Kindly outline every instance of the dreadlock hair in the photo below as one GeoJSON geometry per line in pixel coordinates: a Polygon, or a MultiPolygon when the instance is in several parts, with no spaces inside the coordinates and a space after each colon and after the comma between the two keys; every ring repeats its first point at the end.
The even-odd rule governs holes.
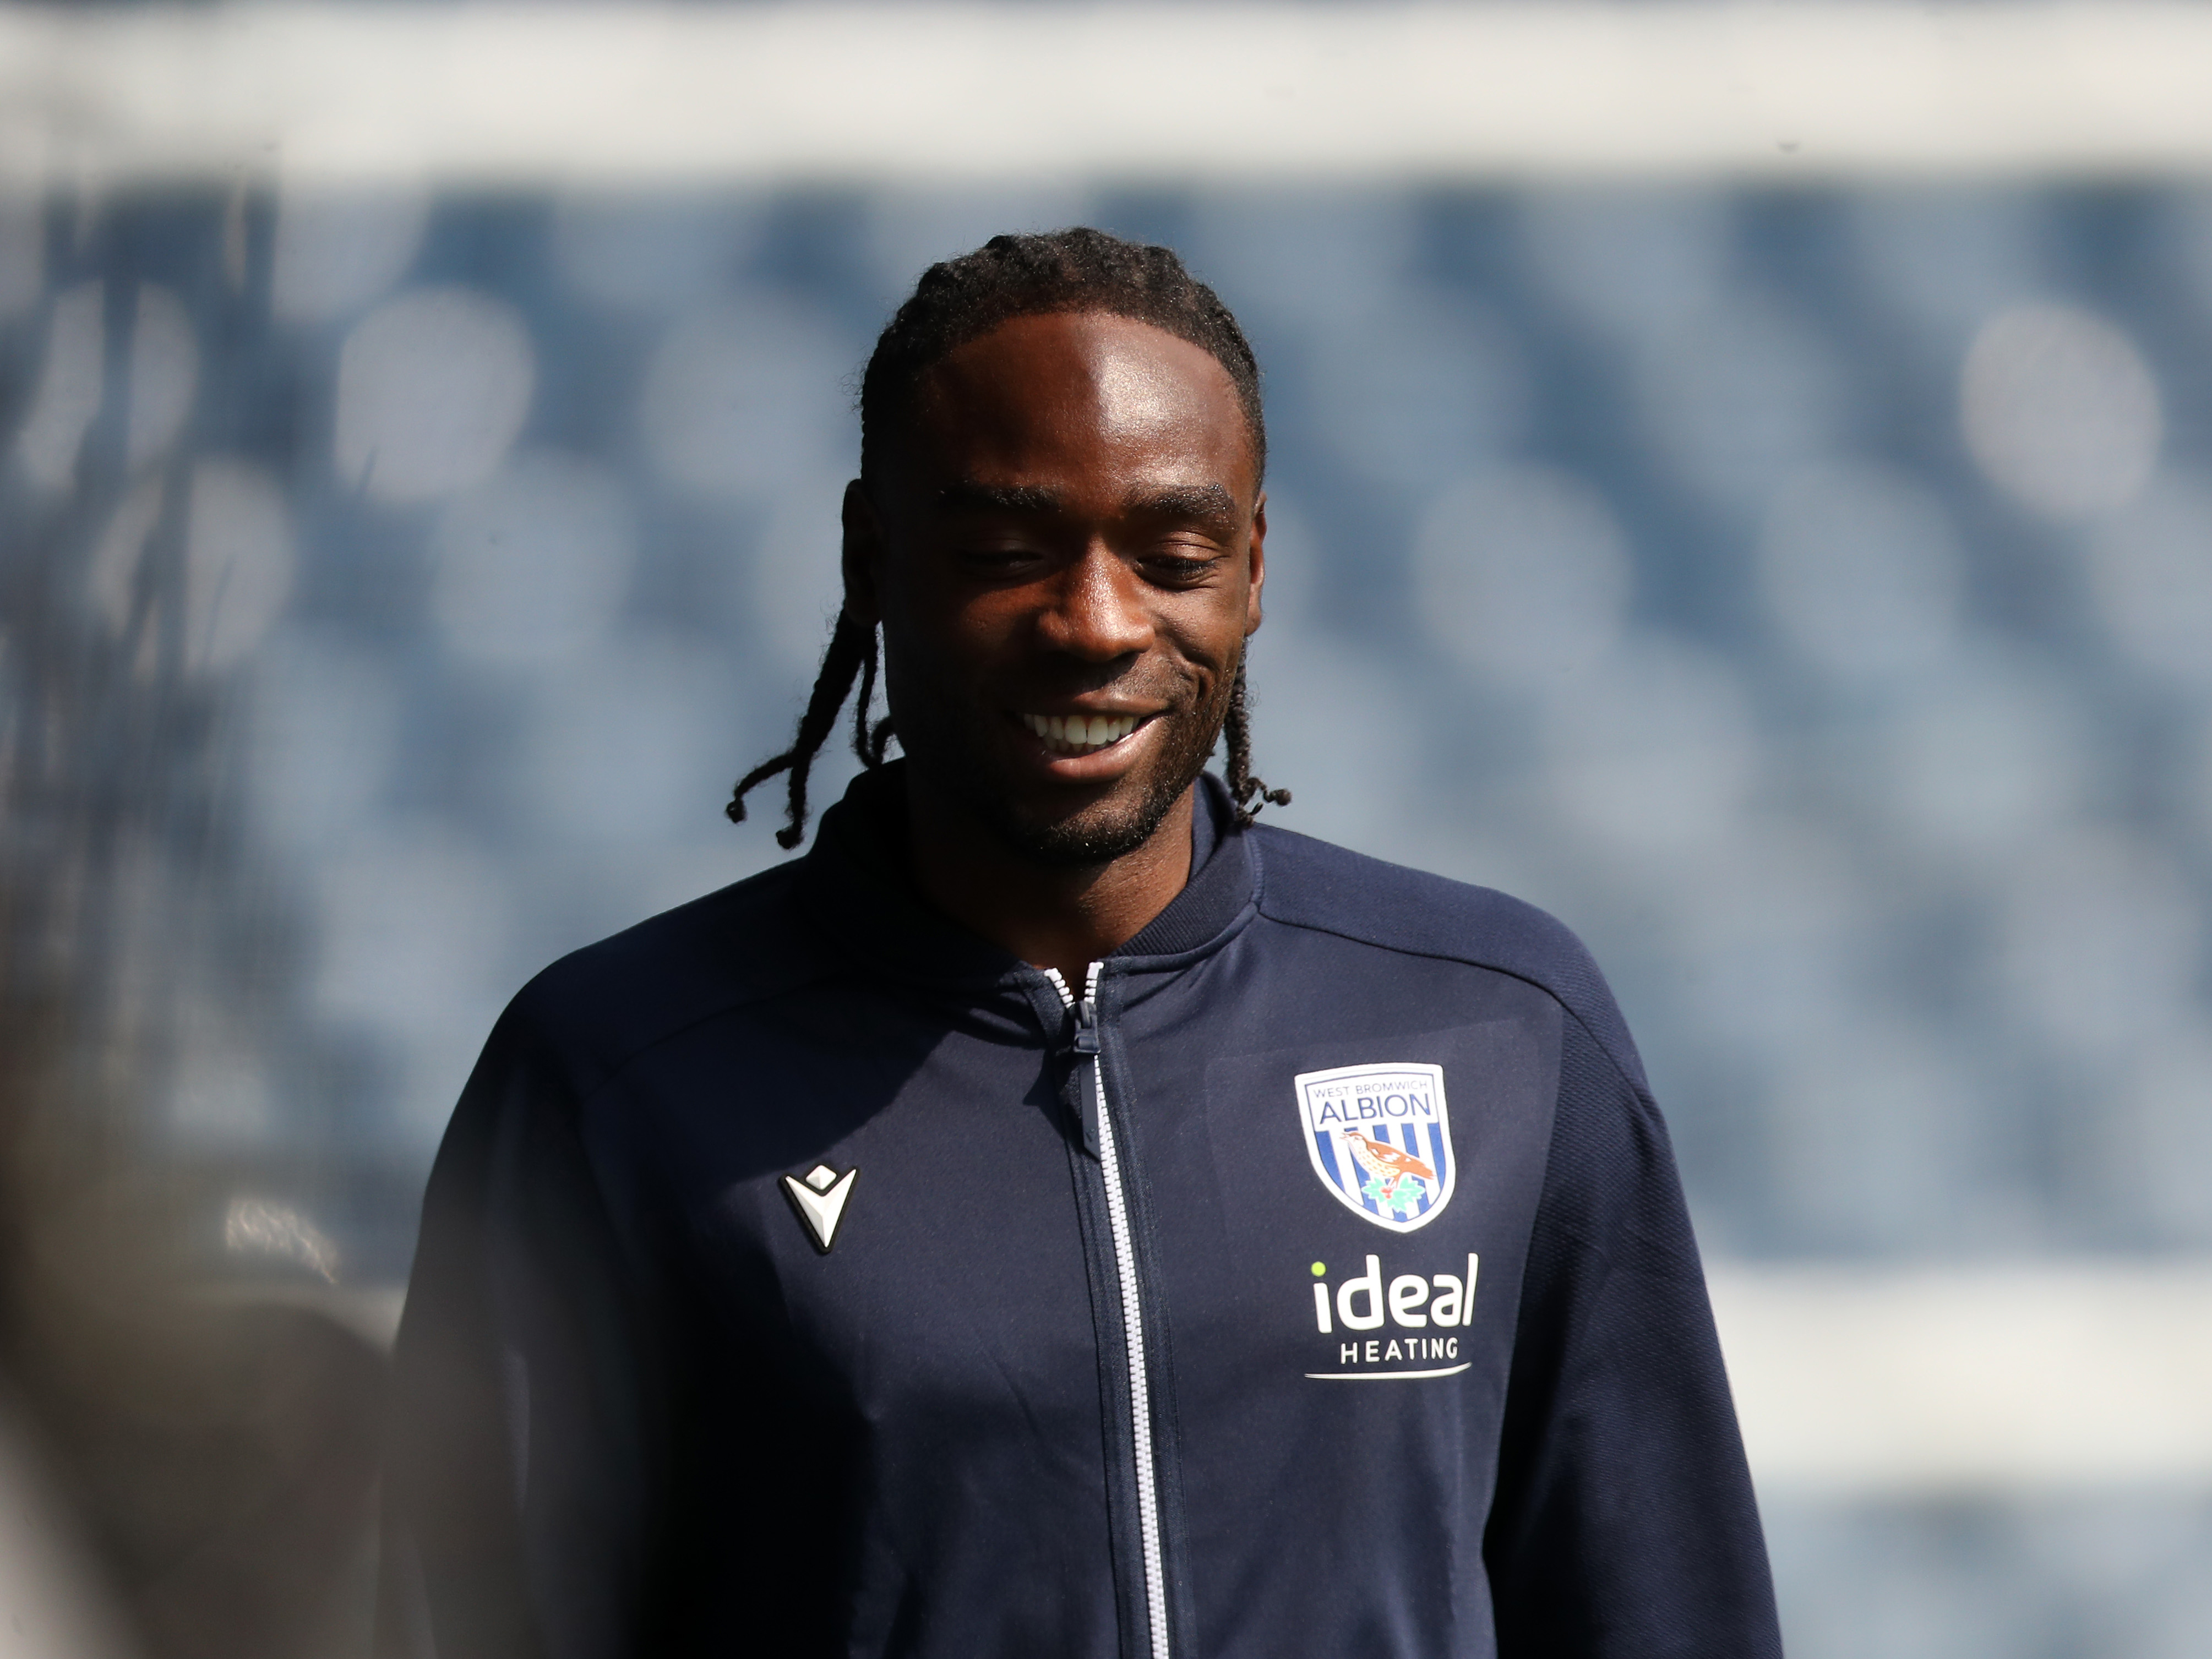
{"type": "Polygon", "coordinates": [[[842,608],[792,747],[755,767],[738,782],[724,812],[732,823],[745,821],[744,796],[756,786],[781,773],[789,772],[787,823],[775,835],[779,845],[791,851],[803,840],[808,811],[807,789],[811,763],[833,727],[856,677],[861,683],[854,713],[853,746],[857,757],[871,770],[881,765],[893,728],[888,715],[871,728],[868,719],[878,671],[878,646],[875,628],[858,623],[842,608]]]}
{"type": "MultiPolygon", "coordinates": [[[[1229,375],[1251,438],[1256,479],[1264,476],[1267,445],[1257,360],[1238,323],[1212,289],[1192,276],[1170,248],[1127,241],[1094,228],[1075,228],[1050,233],[995,236],[980,249],[930,266],[878,337],[861,377],[861,478],[879,476],[889,445],[908,417],[913,396],[927,370],[954,351],[1018,317],[1098,311],[1148,324],[1207,351],[1229,375]]],[[[853,741],[855,755],[869,769],[881,765],[894,728],[888,715],[871,727],[869,717],[879,662],[877,631],[841,609],[792,747],[753,769],[738,781],[724,811],[732,823],[744,822],[745,794],[769,778],[789,772],[787,823],[775,834],[779,845],[792,850],[805,838],[810,769],[858,679],[853,741]]],[[[1250,823],[1263,803],[1288,804],[1289,792],[1268,789],[1249,774],[1249,726],[1241,657],[1224,723],[1227,777],[1240,826],[1250,823]]]]}
{"type": "Polygon", "coordinates": [[[1227,746],[1226,780],[1237,807],[1236,822],[1239,828],[1250,826],[1263,805],[1288,805],[1292,799],[1287,788],[1269,788],[1249,771],[1249,720],[1247,704],[1245,665],[1240,653],[1223,730],[1227,746]]]}

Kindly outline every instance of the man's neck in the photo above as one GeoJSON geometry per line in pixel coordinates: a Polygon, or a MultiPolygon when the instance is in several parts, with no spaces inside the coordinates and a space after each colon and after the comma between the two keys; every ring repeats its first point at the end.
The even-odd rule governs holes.
{"type": "Polygon", "coordinates": [[[930,792],[909,774],[908,802],[911,856],[917,884],[930,903],[960,924],[1037,967],[1058,969],[1072,988],[1079,991],[1086,968],[1136,935],[1181,893],[1190,877],[1196,788],[1187,790],[1146,842],[1122,857],[1096,866],[1055,867],[1026,860],[1010,852],[990,829],[930,792]]]}

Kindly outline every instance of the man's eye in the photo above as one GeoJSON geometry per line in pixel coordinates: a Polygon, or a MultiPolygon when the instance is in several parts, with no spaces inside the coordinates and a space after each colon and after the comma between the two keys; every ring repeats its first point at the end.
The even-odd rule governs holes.
{"type": "Polygon", "coordinates": [[[1030,547],[1014,545],[976,545],[963,550],[960,556],[963,562],[973,568],[987,572],[997,572],[1022,569],[1034,564],[1044,556],[1038,550],[1030,547]]]}
{"type": "Polygon", "coordinates": [[[1145,562],[1146,573],[1151,580],[1165,586],[1189,586],[1205,580],[1217,570],[1222,562],[1220,555],[1164,554],[1152,556],[1145,562]]]}

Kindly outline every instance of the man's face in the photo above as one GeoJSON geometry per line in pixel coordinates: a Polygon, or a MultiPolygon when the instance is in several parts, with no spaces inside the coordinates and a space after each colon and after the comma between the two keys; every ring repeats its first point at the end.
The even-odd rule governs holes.
{"type": "Polygon", "coordinates": [[[846,511],[848,594],[860,620],[884,623],[888,698],[918,787],[983,823],[1018,855],[1057,865],[1100,864],[1143,846],[1196,776],[1220,731],[1245,637],[1259,625],[1264,520],[1250,437],[1230,376],[1207,352],[1147,324],[1086,312],[1018,319],[958,349],[927,371],[881,477],[848,489],[846,511]]]}

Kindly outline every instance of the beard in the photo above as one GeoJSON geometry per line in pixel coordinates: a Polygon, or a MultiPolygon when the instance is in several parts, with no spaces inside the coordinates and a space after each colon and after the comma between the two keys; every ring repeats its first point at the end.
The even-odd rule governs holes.
{"type": "Polygon", "coordinates": [[[1060,817],[1024,808],[988,751],[957,719],[921,721],[916,741],[909,741],[904,719],[899,723],[900,742],[911,763],[919,758],[952,802],[985,826],[1006,850],[1025,863],[1048,869],[1073,870],[1099,866],[1133,853],[1149,842],[1202,771],[1219,738],[1235,690],[1234,664],[1200,699],[1193,690],[1183,703],[1154,718],[1166,727],[1158,756],[1144,773],[1125,778],[1103,798],[1060,817]]]}

